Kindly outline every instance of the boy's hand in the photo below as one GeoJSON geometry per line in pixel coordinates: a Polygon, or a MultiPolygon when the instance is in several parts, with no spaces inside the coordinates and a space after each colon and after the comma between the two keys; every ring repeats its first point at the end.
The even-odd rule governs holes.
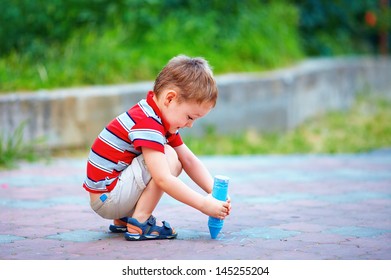
{"type": "Polygon", "coordinates": [[[210,194],[205,197],[205,199],[204,204],[201,210],[204,214],[220,219],[224,219],[230,214],[231,206],[231,202],[229,197],[228,196],[227,201],[221,201],[214,198],[213,198],[211,194],[210,194]]]}
{"type": "Polygon", "coordinates": [[[227,200],[226,200],[229,205],[227,216],[230,214],[231,208],[231,199],[229,195],[227,195],[227,200]]]}

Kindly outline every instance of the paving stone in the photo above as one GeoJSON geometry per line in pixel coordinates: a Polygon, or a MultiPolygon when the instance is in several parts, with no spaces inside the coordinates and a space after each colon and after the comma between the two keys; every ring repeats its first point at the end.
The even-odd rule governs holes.
{"type": "MultiPolygon", "coordinates": [[[[169,259],[205,260],[220,259],[260,259],[281,260],[376,259],[391,260],[391,153],[385,151],[353,155],[234,156],[200,157],[213,174],[221,174],[231,177],[229,189],[233,205],[232,213],[225,221],[222,231],[214,241],[210,237],[207,225],[208,218],[198,211],[164,195],[154,214],[159,219],[168,221],[179,232],[177,240],[156,240],[144,242],[129,242],[120,234],[109,233],[108,228],[111,221],[101,218],[89,208],[88,195],[82,187],[85,169],[85,159],[54,159],[48,162],[22,163],[17,170],[0,170],[0,259],[58,259],[62,260],[109,259],[148,259],[152,260],[169,259]]],[[[180,177],[192,188],[196,187],[185,174],[180,177]]]]}

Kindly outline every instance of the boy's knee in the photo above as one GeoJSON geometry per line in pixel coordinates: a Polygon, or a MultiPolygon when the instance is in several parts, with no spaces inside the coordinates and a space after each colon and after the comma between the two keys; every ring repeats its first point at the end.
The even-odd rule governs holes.
{"type": "Polygon", "coordinates": [[[171,173],[175,176],[179,176],[182,171],[182,165],[175,150],[170,146],[169,145],[165,145],[165,152],[170,168],[171,173]]]}

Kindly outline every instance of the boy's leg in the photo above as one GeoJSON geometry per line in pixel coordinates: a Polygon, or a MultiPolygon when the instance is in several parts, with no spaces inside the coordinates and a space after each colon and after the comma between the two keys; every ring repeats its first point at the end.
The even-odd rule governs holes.
{"type": "MultiPolygon", "coordinates": [[[[139,199],[137,203],[132,217],[136,219],[141,223],[147,220],[152,214],[163,194],[163,191],[158,187],[153,179],[151,179],[147,186],[144,190],[139,199]]],[[[170,146],[166,145],[165,150],[166,157],[170,168],[171,174],[175,176],[179,176],[182,170],[182,166],[174,149],[170,146]]]]}

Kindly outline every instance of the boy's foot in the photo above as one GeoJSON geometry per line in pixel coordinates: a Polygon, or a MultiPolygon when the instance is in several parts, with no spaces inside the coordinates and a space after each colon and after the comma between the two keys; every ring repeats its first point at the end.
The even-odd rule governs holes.
{"type": "Polygon", "coordinates": [[[114,233],[125,233],[127,230],[127,217],[125,217],[123,218],[114,220],[114,224],[112,224],[109,226],[109,230],[114,233]]]}
{"type": "Polygon", "coordinates": [[[173,239],[177,237],[177,233],[175,231],[168,222],[164,221],[162,226],[157,226],[155,217],[151,215],[148,220],[143,223],[138,222],[135,218],[128,218],[127,231],[124,235],[126,240],[131,241],[145,240],[160,239],[173,239]]]}

